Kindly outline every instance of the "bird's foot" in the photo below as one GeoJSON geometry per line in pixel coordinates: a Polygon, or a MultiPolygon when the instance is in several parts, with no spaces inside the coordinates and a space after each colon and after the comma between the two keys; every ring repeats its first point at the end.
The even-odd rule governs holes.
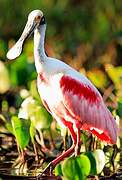
{"type": "Polygon", "coordinates": [[[53,176],[52,170],[53,172],[54,166],[51,161],[45,169],[44,169],[42,173],[37,176],[37,180],[40,180],[42,176],[47,175],[51,176],[52,174],[53,176]]]}

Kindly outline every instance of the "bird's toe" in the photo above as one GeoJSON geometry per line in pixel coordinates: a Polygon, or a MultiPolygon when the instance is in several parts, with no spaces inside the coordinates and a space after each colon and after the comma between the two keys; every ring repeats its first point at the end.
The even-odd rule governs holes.
{"type": "Polygon", "coordinates": [[[53,162],[49,163],[47,167],[44,169],[42,173],[37,176],[37,180],[43,179],[42,178],[42,176],[48,176],[46,175],[50,176],[53,175],[53,171],[54,167],[52,163],[53,162]]]}

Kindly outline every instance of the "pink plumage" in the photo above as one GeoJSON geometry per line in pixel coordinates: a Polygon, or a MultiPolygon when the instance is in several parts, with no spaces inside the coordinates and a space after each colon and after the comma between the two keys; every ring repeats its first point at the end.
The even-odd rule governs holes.
{"type": "MultiPolygon", "coordinates": [[[[56,117],[58,117],[59,121],[63,122],[62,119],[65,120],[64,119],[68,122],[72,122],[73,124],[77,124],[80,129],[87,130],[91,132],[97,136],[100,139],[112,144],[116,143],[117,132],[116,129],[117,129],[115,121],[111,114],[105,105],[101,96],[95,87],[91,86],[91,84],[86,81],[82,82],[76,77],[71,75],[63,75],[59,78],[54,78],[59,75],[57,74],[54,75],[50,77],[53,79],[53,85],[51,80],[50,79],[46,80],[46,79],[42,81],[42,77],[41,75],[41,79],[39,75],[38,86],[39,90],[44,105],[49,112],[56,117]],[[46,88],[49,88],[50,97],[50,99],[46,93],[46,88]],[[58,95],[56,91],[55,93],[56,84],[58,87],[58,95]],[[59,99],[58,100],[55,105],[55,99],[59,99]],[[52,91],[51,89],[53,89],[53,93],[52,91]],[[44,92],[44,97],[43,95],[44,92]]],[[[73,71],[72,74],[74,74],[73,71]]]]}
{"type": "Polygon", "coordinates": [[[94,134],[100,139],[112,144],[116,143],[116,135],[117,137],[116,130],[116,126],[115,121],[108,109],[106,107],[104,103],[100,94],[96,92],[89,86],[71,77],[67,76],[63,76],[60,81],[60,85],[62,90],[63,98],[63,104],[64,102],[66,108],[73,114],[75,121],[78,121],[79,125],[82,129],[91,131],[94,134]]]}

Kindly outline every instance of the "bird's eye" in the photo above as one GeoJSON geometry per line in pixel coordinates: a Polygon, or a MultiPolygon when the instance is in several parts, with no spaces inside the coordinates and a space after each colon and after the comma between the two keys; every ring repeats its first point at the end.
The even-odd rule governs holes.
{"type": "Polygon", "coordinates": [[[40,18],[41,20],[41,16],[37,16],[38,21],[40,18]]]}
{"type": "Polygon", "coordinates": [[[36,16],[35,20],[38,21],[41,19],[41,16],[36,16]]]}

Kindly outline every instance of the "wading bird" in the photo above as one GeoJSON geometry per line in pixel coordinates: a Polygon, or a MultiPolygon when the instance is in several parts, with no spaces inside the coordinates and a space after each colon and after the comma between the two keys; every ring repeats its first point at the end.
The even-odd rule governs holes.
{"type": "Polygon", "coordinates": [[[80,130],[84,130],[89,131],[95,135],[101,140],[105,141],[108,143],[112,144],[116,143],[117,137],[117,126],[115,120],[110,112],[105,105],[101,96],[97,89],[94,86],[86,77],[72,68],[70,66],[59,60],[54,58],[48,57],[45,52],[44,45],[46,27],[45,18],[42,11],[38,10],[34,10],[29,14],[27,23],[23,32],[20,38],[14,46],[8,51],[7,56],[8,59],[15,59],[21,54],[23,45],[26,38],[34,31],[34,56],[36,69],[38,74],[37,81],[38,90],[44,105],[46,108],[52,115],[62,126],[66,126],[70,132],[73,142],[72,146],[58,157],[51,162],[48,166],[44,172],[55,167],[58,163],[66,157],[75,152],[75,155],[78,155],[81,142],[80,137],[80,130]]]}

